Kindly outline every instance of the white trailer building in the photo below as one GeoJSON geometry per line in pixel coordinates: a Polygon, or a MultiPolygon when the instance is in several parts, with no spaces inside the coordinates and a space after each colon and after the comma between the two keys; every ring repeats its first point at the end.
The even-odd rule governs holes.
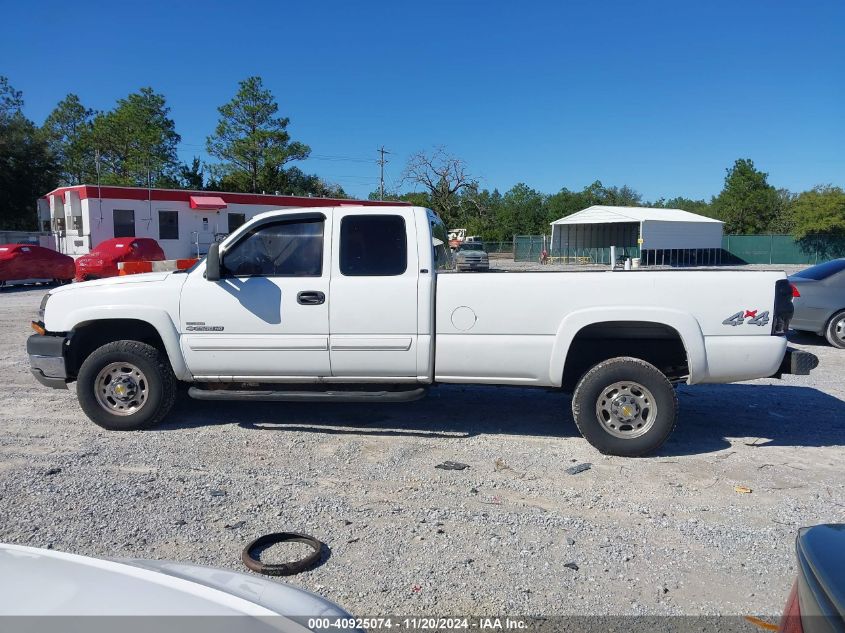
{"type": "Polygon", "coordinates": [[[605,206],[595,205],[551,223],[552,231],[548,253],[552,258],[567,261],[610,263],[610,246],[615,246],[619,255],[630,257],[640,257],[644,264],[714,264],[719,262],[722,243],[723,222],[679,209],[605,206]]]}
{"type": "Polygon", "coordinates": [[[406,203],[237,193],[88,185],[56,188],[38,200],[38,215],[42,230],[52,234],[47,238],[42,238],[42,244],[72,256],[87,254],[94,247],[105,240],[117,237],[148,237],[158,240],[168,259],[194,257],[205,254],[210,244],[220,237],[229,233],[258,213],[285,208],[344,205],[402,205],[406,203]]]}

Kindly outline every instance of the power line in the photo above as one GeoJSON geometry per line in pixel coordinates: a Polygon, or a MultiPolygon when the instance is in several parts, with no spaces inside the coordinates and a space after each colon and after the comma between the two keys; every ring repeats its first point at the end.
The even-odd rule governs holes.
{"type": "MultiPolygon", "coordinates": [[[[318,154],[310,154],[305,160],[335,161],[342,162],[371,163],[378,162],[378,160],[369,158],[359,157],[344,155],[318,154]]],[[[206,150],[207,146],[204,144],[191,143],[182,141],[178,145],[184,148],[196,148],[206,150]]]]}
{"type": "Polygon", "coordinates": [[[379,162],[374,159],[337,155],[310,154],[306,160],[314,159],[315,160],[334,161],[347,162],[368,163],[379,162]]]}

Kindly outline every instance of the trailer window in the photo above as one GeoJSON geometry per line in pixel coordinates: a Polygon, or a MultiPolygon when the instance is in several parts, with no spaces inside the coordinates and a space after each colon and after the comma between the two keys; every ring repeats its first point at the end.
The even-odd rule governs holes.
{"type": "Polygon", "coordinates": [[[340,272],[345,276],[394,276],[403,274],[407,267],[407,243],[405,221],[401,216],[391,215],[349,215],[342,218],[340,233],[340,272]]]}
{"type": "Polygon", "coordinates": [[[241,213],[228,213],[228,231],[230,234],[232,233],[245,223],[245,214],[241,213]]]}
{"type": "Polygon", "coordinates": [[[322,275],[323,242],[324,220],[310,219],[275,223],[254,228],[225,253],[223,259],[223,271],[230,276],[285,276],[318,277],[322,275]]]}
{"type": "Polygon", "coordinates": [[[135,225],[134,210],[118,209],[113,210],[114,238],[125,237],[135,237],[135,225]]]}
{"type": "Polygon", "coordinates": [[[178,219],[178,211],[159,211],[159,238],[163,240],[167,239],[179,240],[178,219]]]}

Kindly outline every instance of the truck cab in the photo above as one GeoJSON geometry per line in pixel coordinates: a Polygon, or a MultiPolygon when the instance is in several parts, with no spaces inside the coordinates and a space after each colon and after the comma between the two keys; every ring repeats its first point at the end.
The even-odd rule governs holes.
{"type": "MultiPolygon", "coordinates": [[[[444,234],[443,224],[434,214],[409,207],[371,208],[341,207],[290,214],[257,216],[246,228],[219,245],[209,256],[216,270],[208,276],[208,259],[188,274],[181,292],[180,313],[181,351],[195,381],[352,382],[431,382],[433,378],[432,311],[438,247],[432,245],[432,229],[444,234]]],[[[441,266],[447,264],[441,252],[441,266]]]]}

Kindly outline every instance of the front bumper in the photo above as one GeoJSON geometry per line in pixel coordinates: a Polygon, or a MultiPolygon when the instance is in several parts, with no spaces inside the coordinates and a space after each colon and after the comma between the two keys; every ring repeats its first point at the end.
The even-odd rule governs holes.
{"type": "Polygon", "coordinates": [[[60,389],[67,389],[67,383],[68,379],[65,361],[65,353],[67,338],[63,336],[34,334],[27,339],[27,352],[29,356],[31,371],[36,380],[44,386],[60,389]]]}
{"type": "Polygon", "coordinates": [[[802,375],[809,375],[811,371],[817,367],[819,363],[818,357],[811,353],[788,347],[777,373],[774,376],[778,378],[785,374],[802,375]]]}
{"type": "Polygon", "coordinates": [[[456,266],[457,270],[461,271],[470,270],[489,270],[489,262],[459,262],[456,266]]]}

